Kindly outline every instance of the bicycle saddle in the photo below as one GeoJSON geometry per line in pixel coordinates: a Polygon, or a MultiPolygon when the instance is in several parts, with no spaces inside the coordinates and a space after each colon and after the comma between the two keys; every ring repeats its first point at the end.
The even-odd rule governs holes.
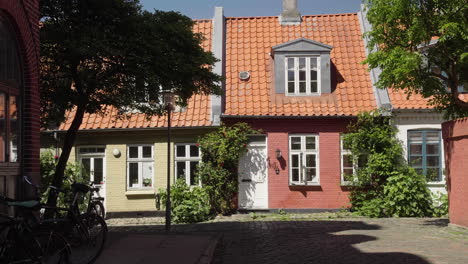
{"type": "Polygon", "coordinates": [[[84,184],[78,183],[74,183],[70,186],[72,187],[72,191],[74,192],[87,193],[90,189],[90,187],[84,184]]]}

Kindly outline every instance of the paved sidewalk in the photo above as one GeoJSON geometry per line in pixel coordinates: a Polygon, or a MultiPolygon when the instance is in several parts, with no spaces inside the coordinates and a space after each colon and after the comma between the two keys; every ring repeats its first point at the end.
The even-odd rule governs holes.
{"type": "Polygon", "coordinates": [[[110,263],[114,264],[125,263],[141,264],[146,263],[169,263],[192,264],[206,264],[210,263],[218,240],[218,236],[209,234],[189,235],[171,234],[167,235],[163,234],[144,234],[116,233],[110,232],[107,243],[103,252],[96,262],[98,264],[106,264],[110,263]]]}

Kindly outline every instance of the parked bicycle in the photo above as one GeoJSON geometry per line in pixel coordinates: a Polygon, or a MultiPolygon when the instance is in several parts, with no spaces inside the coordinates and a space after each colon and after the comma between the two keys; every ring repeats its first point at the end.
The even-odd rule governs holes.
{"type": "MultiPolygon", "coordinates": [[[[90,187],[84,184],[76,183],[71,184],[71,201],[67,207],[52,207],[44,205],[42,207],[46,210],[53,210],[53,217],[41,220],[41,225],[61,233],[72,247],[72,253],[70,257],[70,262],[74,264],[84,264],[93,263],[102,252],[107,236],[107,226],[104,219],[96,213],[81,213],[79,207],[79,201],[90,191],[90,187]]],[[[60,189],[53,186],[48,186],[49,191],[56,192],[57,196],[60,193],[69,194],[70,191],[60,189]]],[[[40,186],[34,185],[27,177],[23,177],[25,181],[39,190],[40,186]]]]}
{"type": "Polygon", "coordinates": [[[39,263],[44,264],[69,263],[71,251],[70,246],[64,237],[53,230],[45,230],[38,224],[37,219],[33,214],[41,205],[39,201],[34,200],[28,201],[18,201],[6,197],[0,196],[0,203],[4,204],[8,206],[13,206],[22,212],[22,217],[12,217],[5,215],[0,215],[0,263],[39,263]]]}
{"type": "Polygon", "coordinates": [[[105,209],[103,204],[104,200],[104,197],[101,197],[99,193],[100,189],[99,187],[91,187],[90,190],[88,200],[87,213],[94,213],[100,216],[104,219],[105,219],[105,209]]]}

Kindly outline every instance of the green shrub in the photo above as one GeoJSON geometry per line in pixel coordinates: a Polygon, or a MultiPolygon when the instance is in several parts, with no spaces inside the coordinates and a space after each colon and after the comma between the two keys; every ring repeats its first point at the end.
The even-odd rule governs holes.
{"type": "Polygon", "coordinates": [[[400,142],[396,136],[397,130],[391,123],[391,117],[383,115],[378,111],[358,114],[358,120],[349,126],[350,133],[344,136],[345,144],[350,146],[354,162],[359,166],[350,194],[351,210],[358,214],[371,217],[414,216],[432,216],[433,212],[431,204],[432,199],[424,177],[418,174],[408,165],[403,156],[403,149],[400,142]]]}
{"type": "MultiPolygon", "coordinates": [[[[183,179],[179,179],[171,188],[171,214],[172,218],[175,223],[193,223],[205,221],[210,219],[210,212],[209,197],[206,191],[201,187],[189,187],[183,179]]],[[[164,207],[166,203],[167,193],[165,189],[159,189],[159,193],[161,198],[161,205],[164,207]]]]}
{"type": "Polygon", "coordinates": [[[238,208],[235,202],[238,191],[238,167],[241,156],[247,151],[248,135],[258,133],[245,123],[238,123],[231,126],[222,126],[217,130],[199,139],[199,144],[202,154],[202,162],[198,168],[198,176],[201,180],[203,186],[209,196],[209,201],[213,214],[220,214],[227,215],[233,213],[238,208]]]}
{"type": "MultiPolygon", "coordinates": [[[[52,151],[53,150],[48,150],[41,153],[40,158],[40,164],[41,186],[46,187],[52,185],[53,177],[55,173],[55,168],[57,164],[57,160],[52,151]]],[[[85,175],[84,171],[81,169],[81,165],[77,163],[68,162],[65,172],[65,177],[63,182],[62,189],[66,190],[70,190],[72,182],[89,183],[89,175],[85,175]]],[[[67,207],[71,201],[71,191],[66,194],[60,193],[57,202],[57,206],[62,207],[67,207]]],[[[41,195],[41,201],[45,203],[47,199],[50,190],[46,189],[41,195]]],[[[86,197],[84,197],[83,201],[81,201],[80,207],[83,211],[86,206],[87,206],[86,197]]]]}
{"type": "Polygon", "coordinates": [[[448,195],[440,192],[436,193],[438,194],[432,194],[433,202],[433,212],[435,217],[446,217],[448,214],[448,195]]]}

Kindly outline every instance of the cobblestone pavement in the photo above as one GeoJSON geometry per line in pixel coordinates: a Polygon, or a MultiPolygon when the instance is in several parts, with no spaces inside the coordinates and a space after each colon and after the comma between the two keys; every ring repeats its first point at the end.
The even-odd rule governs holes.
{"type": "MultiPolygon", "coordinates": [[[[426,218],[396,218],[378,219],[338,217],[334,214],[289,215],[285,216],[275,214],[266,216],[253,214],[219,218],[211,222],[189,225],[173,225],[173,233],[195,233],[204,232],[221,234],[221,238],[215,253],[213,263],[328,263],[339,264],[343,263],[378,264],[397,263],[420,264],[468,264],[468,229],[448,227],[448,219],[426,218]]],[[[112,219],[108,220],[110,232],[122,232],[143,233],[164,232],[164,218],[137,218],[135,219],[112,219]]]]}

